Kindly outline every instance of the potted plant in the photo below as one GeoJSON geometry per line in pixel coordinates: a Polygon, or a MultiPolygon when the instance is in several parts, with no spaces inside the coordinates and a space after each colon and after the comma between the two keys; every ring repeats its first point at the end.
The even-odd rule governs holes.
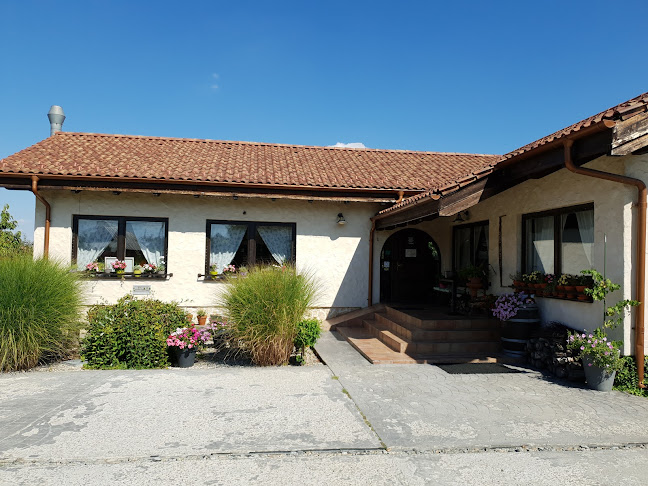
{"type": "Polygon", "coordinates": [[[231,264],[229,265],[224,266],[222,273],[226,276],[232,276],[236,274],[236,266],[231,264]]]}
{"type": "Polygon", "coordinates": [[[566,296],[566,292],[565,288],[569,281],[569,275],[565,274],[563,274],[558,277],[556,289],[558,294],[558,297],[563,298],[567,297],[566,296]]]}
{"type": "Polygon", "coordinates": [[[150,275],[154,274],[157,270],[157,265],[153,263],[147,263],[141,266],[144,272],[148,275],[150,275]]]}
{"type": "Polygon", "coordinates": [[[166,268],[164,263],[160,263],[157,267],[157,273],[158,275],[162,275],[166,274],[166,268]]]}
{"type": "Polygon", "coordinates": [[[513,287],[515,288],[516,292],[521,291],[524,286],[523,278],[523,274],[521,272],[517,272],[509,275],[509,277],[513,282],[513,287]]]}
{"type": "Polygon", "coordinates": [[[126,272],[125,271],[127,265],[125,261],[117,260],[116,260],[112,262],[112,267],[115,271],[117,275],[122,275],[126,272]]]}
{"type": "Polygon", "coordinates": [[[212,264],[209,268],[209,273],[212,279],[216,278],[218,274],[217,264],[212,264]]]}
{"type": "Polygon", "coordinates": [[[484,288],[484,282],[488,276],[485,268],[481,265],[470,265],[460,270],[459,273],[460,278],[467,281],[466,286],[470,289],[472,298],[476,298],[478,290],[484,288]]]}
{"type": "Polygon", "coordinates": [[[142,266],[140,265],[136,265],[134,268],[133,273],[136,278],[140,278],[142,273],[142,266]]]}
{"type": "MultiPolygon", "coordinates": [[[[622,366],[619,348],[623,341],[611,341],[607,335],[607,329],[614,329],[621,324],[626,313],[631,307],[639,305],[639,301],[624,299],[605,309],[602,325],[590,333],[573,332],[569,334],[567,342],[568,347],[576,352],[577,356],[582,359],[587,384],[590,388],[602,391],[611,391],[616,373],[622,366]]],[[[581,272],[592,277],[592,288],[586,288],[585,293],[596,301],[603,301],[609,293],[620,289],[620,285],[613,283],[597,271],[592,269],[581,272]]]]}
{"type": "Polygon", "coordinates": [[[198,325],[203,326],[206,324],[207,314],[205,310],[201,308],[202,309],[198,309],[197,314],[198,325]]]}
{"type": "Polygon", "coordinates": [[[98,262],[94,261],[92,262],[87,264],[85,268],[85,272],[90,275],[93,276],[102,271],[100,268],[100,264],[98,262]]]}
{"type": "Polygon", "coordinates": [[[500,320],[502,325],[502,329],[501,334],[503,353],[515,357],[522,357],[526,351],[526,343],[539,324],[539,320],[537,307],[533,298],[523,292],[519,293],[509,293],[500,295],[495,302],[491,310],[494,317],[500,320]]]}
{"type": "Polygon", "coordinates": [[[575,287],[577,294],[577,299],[581,301],[585,301],[589,300],[589,296],[585,292],[585,288],[591,288],[593,284],[592,275],[584,274],[578,277],[577,285],[575,287]]]}
{"type": "Polygon", "coordinates": [[[171,355],[174,357],[178,367],[184,368],[193,366],[195,360],[197,349],[206,343],[210,337],[208,332],[198,330],[192,324],[188,327],[178,328],[169,335],[166,342],[171,355]]]}

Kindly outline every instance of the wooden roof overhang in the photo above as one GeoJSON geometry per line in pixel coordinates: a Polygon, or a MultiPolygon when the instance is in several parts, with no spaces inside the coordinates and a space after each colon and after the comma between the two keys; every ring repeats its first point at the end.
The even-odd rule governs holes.
{"type": "Polygon", "coordinates": [[[473,181],[465,185],[457,184],[456,188],[436,193],[431,192],[411,204],[387,209],[373,218],[376,230],[387,230],[455,214],[527,180],[542,178],[565,167],[563,142],[567,137],[573,141],[572,151],[574,164],[579,166],[605,155],[623,155],[648,153],[648,113],[644,113],[622,121],[603,120],[571,134],[559,138],[526,152],[506,158],[495,165],[492,172],[482,177],[475,177],[473,181]]]}
{"type": "Polygon", "coordinates": [[[116,177],[79,176],[47,174],[15,173],[0,173],[0,187],[17,190],[31,190],[31,176],[37,176],[39,190],[55,190],[144,193],[157,195],[164,194],[174,194],[213,197],[229,197],[279,199],[314,200],[355,202],[382,203],[392,204],[403,196],[408,197],[424,191],[368,188],[349,188],[285,185],[232,183],[195,181],[168,180],[162,179],[157,180],[116,177]]]}

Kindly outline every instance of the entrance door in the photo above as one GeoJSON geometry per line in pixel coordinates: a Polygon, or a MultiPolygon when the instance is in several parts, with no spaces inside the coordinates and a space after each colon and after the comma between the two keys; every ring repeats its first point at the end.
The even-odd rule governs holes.
{"type": "Polygon", "coordinates": [[[416,229],[404,229],[390,236],[385,243],[381,252],[381,279],[381,302],[396,302],[423,303],[431,301],[434,286],[438,284],[440,273],[440,256],[437,245],[427,233],[416,229]]]}

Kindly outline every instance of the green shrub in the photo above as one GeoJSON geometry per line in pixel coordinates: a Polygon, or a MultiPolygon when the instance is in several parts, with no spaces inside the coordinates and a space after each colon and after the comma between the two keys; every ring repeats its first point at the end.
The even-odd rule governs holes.
{"type": "Polygon", "coordinates": [[[88,333],[82,344],[82,358],[87,361],[86,367],[100,369],[123,368],[162,368],[168,366],[166,339],[172,331],[187,324],[184,311],[175,303],[166,303],[153,299],[139,300],[128,294],[113,305],[95,305],[88,312],[88,333]]]}
{"type": "Polygon", "coordinates": [[[295,269],[289,266],[277,267],[266,266],[253,268],[245,278],[230,279],[220,299],[219,305],[223,307],[234,339],[242,343],[249,352],[254,363],[263,366],[283,364],[287,363],[294,347],[294,342],[298,332],[298,325],[304,316],[309,306],[313,305],[317,293],[315,280],[310,276],[297,273],[295,269]]]}
{"type": "Polygon", "coordinates": [[[26,255],[12,258],[0,258],[0,371],[10,371],[30,368],[42,361],[64,357],[77,345],[80,318],[81,294],[79,282],[74,273],[70,273],[68,268],[57,262],[40,259],[36,261],[26,255]]]}
{"type": "MultiPolygon", "coordinates": [[[[621,358],[622,364],[622,368],[617,372],[614,383],[614,388],[618,390],[627,392],[636,395],[648,397],[648,390],[639,388],[638,385],[638,375],[635,360],[635,358],[631,356],[625,356],[621,358]]],[[[648,367],[648,356],[644,357],[645,368],[648,367]]]]}
{"type": "Polygon", "coordinates": [[[320,321],[314,317],[310,319],[305,319],[299,322],[296,337],[294,343],[295,348],[303,354],[305,348],[314,346],[321,335],[320,321]]]}

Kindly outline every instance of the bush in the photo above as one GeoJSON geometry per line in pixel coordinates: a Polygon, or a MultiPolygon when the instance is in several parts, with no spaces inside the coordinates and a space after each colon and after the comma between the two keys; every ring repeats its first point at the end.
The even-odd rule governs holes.
{"type": "Polygon", "coordinates": [[[245,278],[230,279],[226,288],[221,297],[219,304],[223,307],[234,339],[240,341],[249,352],[254,363],[263,366],[283,364],[287,363],[294,347],[294,342],[298,332],[298,326],[309,306],[313,305],[316,295],[316,284],[312,276],[300,274],[291,266],[275,267],[266,266],[253,268],[245,278]]]}
{"type": "MultiPolygon", "coordinates": [[[[631,356],[625,356],[621,358],[622,365],[621,369],[617,372],[614,383],[614,388],[618,390],[627,392],[636,395],[648,397],[648,390],[639,388],[638,385],[638,375],[635,360],[635,358],[631,356]]],[[[648,356],[644,358],[645,367],[648,367],[648,356]]]]}
{"type": "Polygon", "coordinates": [[[80,325],[81,291],[76,275],[62,264],[42,259],[36,261],[27,256],[9,258],[0,258],[0,371],[10,371],[30,368],[42,361],[64,357],[78,344],[78,332],[80,325]]]}
{"type": "Polygon", "coordinates": [[[175,303],[165,303],[158,300],[138,300],[129,294],[113,305],[95,305],[88,312],[89,329],[87,335],[82,344],[82,358],[88,361],[86,367],[96,369],[129,368],[139,369],[148,368],[162,368],[168,366],[168,357],[166,339],[172,331],[187,324],[184,311],[175,303]]]}
{"type": "Polygon", "coordinates": [[[294,341],[295,348],[303,354],[305,348],[314,346],[321,335],[321,329],[319,320],[315,318],[310,319],[305,319],[299,322],[297,331],[297,335],[294,341]]]}

